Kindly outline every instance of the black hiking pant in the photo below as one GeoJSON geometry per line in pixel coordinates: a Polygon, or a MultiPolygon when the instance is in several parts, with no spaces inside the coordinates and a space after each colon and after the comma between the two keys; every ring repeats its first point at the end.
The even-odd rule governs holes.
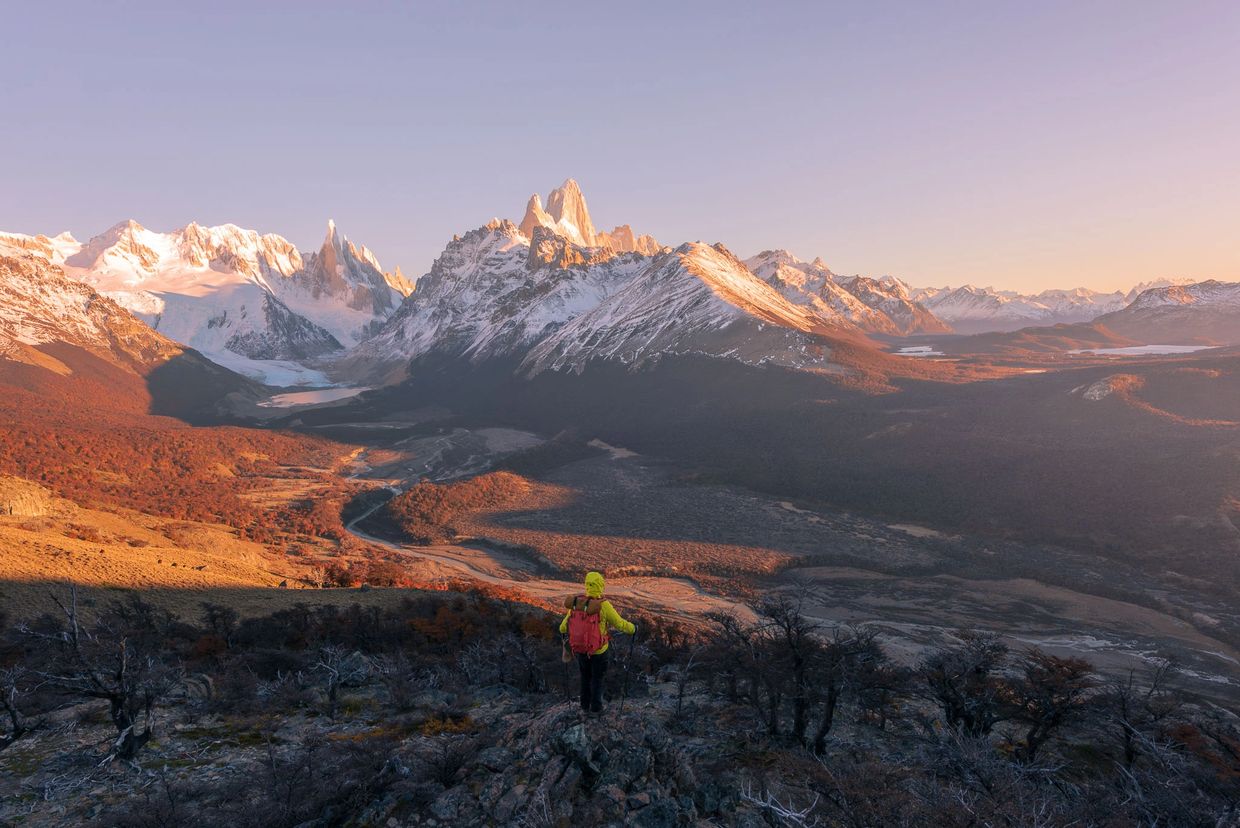
{"type": "Polygon", "coordinates": [[[581,688],[580,703],[583,711],[601,712],[603,703],[603,681],[608,661],[608,651],[602,653],[590,655],[580,654],[576,655],[581,677],[581,688]]]}

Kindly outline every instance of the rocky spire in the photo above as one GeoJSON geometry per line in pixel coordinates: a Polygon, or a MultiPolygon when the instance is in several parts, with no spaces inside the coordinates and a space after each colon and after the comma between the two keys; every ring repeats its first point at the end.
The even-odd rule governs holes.
{"type": "Polygon", "coordinates": [[[596,246],[596,233],[589,214],[585,199],[577,182],[570,177],[561,186],[550,193],[548,198],[547,211],[556,224],[560,225],[561,232],[575,242],[585,246],[596,246]],[[572,238],[574,229],[578,238],[572,238]]]}
{"type": "Polygon", "coordinates": [[[519,228],[522,234],[531,238],[536,227],[544,227],[555,229],[555,220],[543,209],[539,195],[535,193],[529,199],[524,217],[520,223],[519,228]]]}

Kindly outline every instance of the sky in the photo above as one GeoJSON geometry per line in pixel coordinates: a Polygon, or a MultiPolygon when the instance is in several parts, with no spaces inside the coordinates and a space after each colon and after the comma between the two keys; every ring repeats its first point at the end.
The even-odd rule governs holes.
{"type": "Polygon", "coordinates": [[[898,275],[917,285],[974,284],[1026,291],[1082,285],[1106,291],[1165,276],[1240,280],[1240,2],[1209,2],[774,2],[286,2],[212,3],[32,2],[1,0],[7,36],[0,54],[0,230],[52,234],[68,229],[82,240],[128,217],[154,229],[229,222],[286,236],[304,250],[319,247],[329,218],[389,267],[421,275],[450,239],[497,216],[520,220],[527,197],[576,177],[601,228],[624,222],[665,242],[721,241],[740,256],[782,247],[805,259],[821,256],[839,274],[898,275]]]}

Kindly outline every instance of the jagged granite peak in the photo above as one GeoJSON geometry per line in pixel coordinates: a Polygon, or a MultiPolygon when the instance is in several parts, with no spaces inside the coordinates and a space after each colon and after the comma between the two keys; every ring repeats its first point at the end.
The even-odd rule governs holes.
{"type": "Polygon", "coordinates": [[[615,253],[638,253],[649,256],[654,255],[663,250],[663,246],[650,235],[637,235],[628,224],[616,226],[611,232],[600,232],[595,229],[583,194],[577,182],[571,178],[549,193],[546,210],[537,192],[530,197],[519,228],[526,237],[532,238],[536,228],[545,227],[580,247],[603,247],[615,253]]]}
{"type": "Polygon", "coordinates": [[[563,229],[571,240],[580,245],[589,247],[596,246],[596,234],[584,196],[577,182],[569,177],[561,186],[551,191],[548,197],[546,211],[556,224],[563,229]]]}
{"type": "Polygon", "coordinates": [[[526,236],[532,238],[534,229],[538,227],[555,228],[555,221],[543,208],[539,194],[535,193],[531,195],[523,218],[519,226],[520,231],[526,236]]]}
{"type": "Polygon", "coordinates": [[[766,282],[756,276],[723,245],[690,242],[654,257],[633,279],[598,306],[571,321],[532,348],[521,369],[531,375],[547,370],[583,370],[593,360],[615,361],[635,367],[668,355],[702,355],[729,358],[753,364],[771,363],[780,365],[831,370],[829,335],[833,327],[812,308],[790,302],[766,282]]]}
{"type": "Polygon", "coordinates": [[[72,268],[109,269],[118,268],[144,274],[151,274],[159,263],[162,244],[158,234],[152,233],[132,219],[128,219],[114,225],[103,232],[91,238],[76,252],[66,258],[65,264],[72,268]]]}

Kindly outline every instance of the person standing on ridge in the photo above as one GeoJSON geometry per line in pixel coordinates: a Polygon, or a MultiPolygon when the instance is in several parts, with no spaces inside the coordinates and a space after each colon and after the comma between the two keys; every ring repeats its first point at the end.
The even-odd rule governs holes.
{"type": "Polygon", "coordinates": [[[585,595],[568,597],[565,602],[567,612],[559,627],[560,634],[568,634],[568,645],[576,656],[581,676],[581,692],[580,701],[583,712],[598,714],[603,710],[603,680],[608,660],[609,639],[608,630],[613,629],[633,636],[637,628],[618,614],[610,602],[604,599],[605,580],[599,572],[591,571],[584,577],[585,595]]]}

